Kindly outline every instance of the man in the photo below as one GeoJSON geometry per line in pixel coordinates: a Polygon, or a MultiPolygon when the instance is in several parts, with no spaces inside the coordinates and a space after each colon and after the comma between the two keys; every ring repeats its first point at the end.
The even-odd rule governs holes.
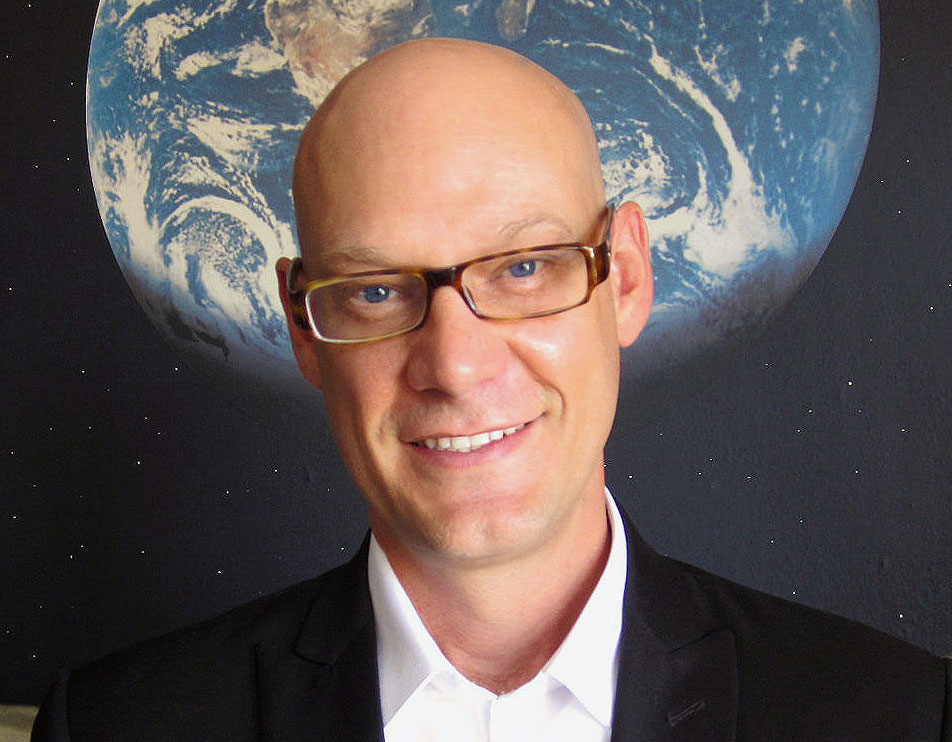
{"type": "Polygon", "coordinates": [[[653,553],[621,514],[604,488],[602,452],[613,418],[618,388],[619,348],[633,342],[646,321],[652,297],[648,236],[642,213],[632,202],[606,209],[595,138],[583,107],[560,81],[512,52],[472,42],[427,39],[394,47],[355,70],[329,95],[303,134],[293,182],[303,260],[277,264],[294,352],[304,376],[321,391],[344,459],[368,502],[372,535],[354,560],[335,571],[206,623],[113,656],[63,677],[48,697],[34,732],[36,740],[573,740],[952,740],[949,663],[859,625],[756,593],[653,553]]]}

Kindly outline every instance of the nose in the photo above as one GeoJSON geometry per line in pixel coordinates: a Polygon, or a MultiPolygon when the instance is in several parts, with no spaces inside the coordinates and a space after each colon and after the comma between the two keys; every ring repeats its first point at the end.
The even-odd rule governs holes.
{"type": "Polygon", "coordinates": [[[434,290],[429,313],[424,325],[409,335],[412,340],[407,368],[407,380],[411,388],[418,391],[439,391],[451,396],[463,396],[503,371],[509,351],[504,338],[495,323],[476,317],[458,293],[449,285],[434,290]]]}

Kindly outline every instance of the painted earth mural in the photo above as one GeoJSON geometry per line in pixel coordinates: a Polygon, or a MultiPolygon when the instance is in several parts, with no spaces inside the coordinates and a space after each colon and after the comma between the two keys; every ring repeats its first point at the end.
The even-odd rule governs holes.
{"type": "Polygon", "coordinates": [[[297,253],[289,179],[297,140],[310,114],[340,77],[373,53],[403,41],[428,35],[464,37],[509,46],[557,74],[582,98],[597,130],[608,196],[639,201],[649,218],[655,274],[655,306],[640,341],[622,354],[621,428],[639,424],[722,368],[758,334],[799,288],[823,253],[846,207],[863,159],[874,109],[879,57],[878,9],[872,0],[691,0],[471,0],[103,0],[98,11],[88,67],[88,144],[92,174],[102,219],[119,266],[143,309],[163,335],[214,379],[228,396],[260,418],[306,433],[326,428],[318,395],[300,379],[293,361],[273,271],[276,258],[297,253]]]}

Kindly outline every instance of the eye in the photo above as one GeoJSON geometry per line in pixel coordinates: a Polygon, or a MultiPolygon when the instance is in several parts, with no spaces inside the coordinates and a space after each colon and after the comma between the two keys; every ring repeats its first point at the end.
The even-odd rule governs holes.
{"type": "Polygon", "coordinates": [[[363,300],[369,303],[374,304],[385,301],[390,298],[393,293],[393,289],[383,285],[372,285],[364,287],[360,290],[360,295],[363,300]]]}
{"type": "Polygon", "coordinates": [[[538,261],[536,260],[524,260],[509,267],[508,271],[514,278],[521,278],[531,276],[536,272],[538,261]]]}

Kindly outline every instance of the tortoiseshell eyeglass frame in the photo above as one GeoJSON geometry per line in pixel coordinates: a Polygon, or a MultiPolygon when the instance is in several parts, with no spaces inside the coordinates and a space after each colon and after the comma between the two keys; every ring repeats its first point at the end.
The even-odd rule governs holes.
{"type": "Polygon", "coordinates": [[[300,257],[293,258],[287,274],[287,286],[292,317],[296,325],[302,329],[310,330],[317,339],[327,343],[346,344],[372,342],[412,332],[424,324],[428,316],[434,291],[442,286],[450,286],[461,296],[468,307],[477,317],[499,321],[512,321],[554,315],[588,303],[595,288],[607,278],[610,268],[612,229],[615,206],[609,203],[605,210],[602,227],[596,244],[568,243],[535,246],[504,251],[483,256],[452,266],[433,270],[417,269],[367,271],[309,281],[301,288],[295,287],[303,270],[303,263],[300,257]],[[538,250],[562,248],[581,251],[585,258],[588,270],[588,288],[584,297],[573,305],[534,314],[509,317],[495,317],[481,313],[462,284],[462,273],[468,267],[477,263],[538,250]],[[312,326],[306,307],[306,297],[311,291],[350,279],[378,275],[410,275],[420,277],[427,285],[426,305],[418,322],[385,335],[356,339],[325,338],[312,326]]]}

